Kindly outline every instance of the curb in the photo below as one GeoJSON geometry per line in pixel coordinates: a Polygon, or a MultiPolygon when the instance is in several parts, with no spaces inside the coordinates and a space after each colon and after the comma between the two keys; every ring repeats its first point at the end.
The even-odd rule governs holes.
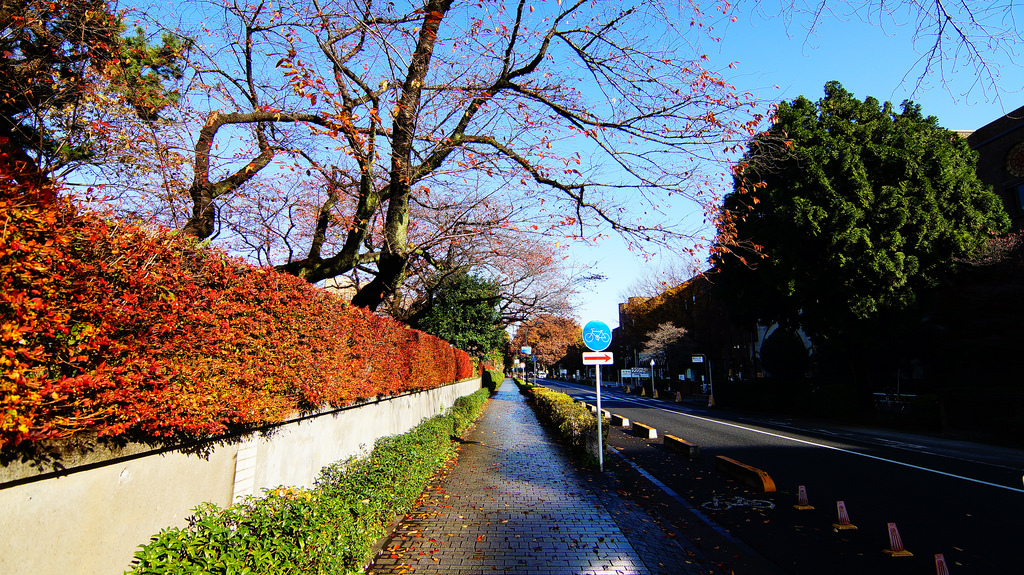
{"type": "Polygon", "coordinates": [[[664,446],[670,450],[686,454],[690,459],[699,456],[699,446],[690,442],[674,436],[665,433],[664,438],[664,446]]]}
{"type": "Polygon", "coordinates": [[[776,491],[774,482],[768,474],[761,470],[724,456],[716,456],[715,466],[718,470],[743,480],[746,484],[765,493],[772,493],[776,491]]]}
{"type": "Polygon", "coordinates": [[[632,425],[633,433],[641,438],[652,439],[657,439],[658,436],[656,428],[639,423],[634,421],[632,425]]]}

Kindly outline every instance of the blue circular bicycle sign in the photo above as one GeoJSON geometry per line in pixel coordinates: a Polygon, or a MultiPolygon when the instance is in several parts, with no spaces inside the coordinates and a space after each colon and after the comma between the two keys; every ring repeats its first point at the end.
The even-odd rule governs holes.
{"type": "Polygon", "coordinates": [[[608,348],[611,342],[611,338],[612,332],[608,325],[600,321],[590,321],[584,326],[582,334],[584,343],[589,350],[597,352],[602,351],[608,348]]]}

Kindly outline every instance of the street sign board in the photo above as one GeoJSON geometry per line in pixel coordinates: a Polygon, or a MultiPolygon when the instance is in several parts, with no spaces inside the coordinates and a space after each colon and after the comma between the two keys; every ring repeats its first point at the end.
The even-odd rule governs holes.
{"type": "Polygon", "coordinates": [[[532,350],[533,349],[529,346],[522,346],[521,348],[521,352],[523,355],[527,355],[531,354],[532,350]]]}
{"type": "Polygon", "coordinates": [[[613,363],[613,354],[610,352],[582,352],[583,365],[607,365],[613,363]]]}
{"type": "Polygon", "coordinates": [[[650,376],[649,368],[630,368],[621,370],[621,378],[636,378],[645,377],[645,378],[650,376]]]}
{"type": "Polygon", "coordinates": [[[703,363],[704,361],[704,355],[692,355],[691,360],[692,363],[703,363]]]}
{"type": "Polygon", "coordinates": [[[603,351],[608,348],[611,342],[612,331],[606,323],[600,321],[592,320],[585,325],[582,331],[582,338],[587,348],[595,352],[603,351]]]}

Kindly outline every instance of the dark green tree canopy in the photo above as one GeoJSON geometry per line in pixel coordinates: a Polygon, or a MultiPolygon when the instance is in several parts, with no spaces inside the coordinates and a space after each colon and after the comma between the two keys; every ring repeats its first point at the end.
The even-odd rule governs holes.
{"type": "Polygon", "coordinates": [[[874,97],[859,102],[836,81],[825,85],[825,97],[815,103],[803,97],[780,105],[774,127],[755,138],[743,160],[735,168],[735,190],[724,199],[717,252],[712,257],[723,293],[749,318],[801,327],[818,343],[840,338],[883,318],[893,318],[912,308],[920,295],[953,268],[954,261],[978,250],[992,234],[1006,231],[1009,222],[999,198],[975,177],[976,155],[958,135],[939,126],[936,117],[924,117],[919,106],[906,100],[897,112],[891,103],[880,104],[874,97]]]}
{"type": "Polygon", "coordinates": [[[38,183],[48,182],[51,173],[91,158],[94,153],[92,142],[81,134],[88,131],[90,120],[80,107],[90,93],[103,91],[117,95],[130,105],[141,120],[154,121],[164,107],[178,100],[178,93],[164,86],[164,82],[180,79],[184,72],[182,60],[191,43],[169,34],[164,36],[160,45],[151,44],[140,28],[132,36],[126,36],[123,18],[110,0],[0,0],[0,159],[14,167],[13,177],[38,183]]]}
{"type": "Polygon", "coordinates": [[[500,299],[498,287],[468,272],[460,271],[444,277],[432,291],[429,306],[417,317],[410,321],[413,327],[445,339],[456,347],[478,356],[482,356],[496,349],[504,349],[509,338],[500,323],[500,299]]]}

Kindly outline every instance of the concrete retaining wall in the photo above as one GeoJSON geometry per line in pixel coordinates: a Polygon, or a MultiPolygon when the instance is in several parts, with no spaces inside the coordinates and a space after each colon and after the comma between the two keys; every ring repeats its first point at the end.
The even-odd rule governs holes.
{"type": "Polygon", "coordinates": [[[57,473],[42,473],[22,463],[0,468],[0,517],[4,518],[0,539],[0,573],[41,575],[120,574],[129,566],[135,549],[165,527],[184,526],[193,508],[204,501],[229,506],[236,497],[259,494],[264,489],[282,485],[310,487],[323,466],[368,452],[378,438],[402,433],[452,405],[457,398],[470,394],[481,387],[479,379],[306,417],[273,428],[270,432],[212,445],[207,458],[174,451],[153,451],[139,445],[92,454],[57,473]]]}

